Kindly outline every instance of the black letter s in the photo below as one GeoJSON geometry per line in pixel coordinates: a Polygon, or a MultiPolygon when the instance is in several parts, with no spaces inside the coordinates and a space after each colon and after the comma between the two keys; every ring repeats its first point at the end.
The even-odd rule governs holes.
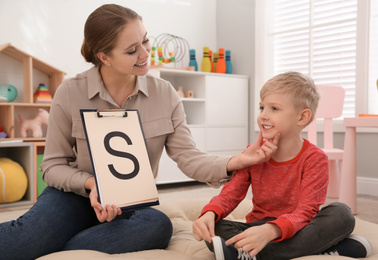
{"type": "Polygon", "coordinates": [[[117,131],[116,131],[108,133],[105,137],[104,140],[105,150],[106,148],[107,152],[115,156],[128,158],[129,159],[134,163],[134,169],[131,173],[125,174],[120,173],[114,168],[113,164],[109,164],[108,167],[112,174],[117,178],[125,180],[131,179],[135,177],[139,172],[140,168],[139,163],[137,159],[134,155],[125,152],[117,151],[110,147],[109,142],[110,144],[110,139],[114,137],[120,137],[126,140],[126,141],[128,145],[132,145],[131,139],[125,134],[125,133],[117,131]]]}

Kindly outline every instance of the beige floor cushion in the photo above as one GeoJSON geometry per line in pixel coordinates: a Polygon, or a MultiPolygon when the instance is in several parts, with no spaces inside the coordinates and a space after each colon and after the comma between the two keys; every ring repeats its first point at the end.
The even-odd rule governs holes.
{"type": "MultiPolygon", "coordinates": [[[[208,199],[200,200],[186,200],[160,205],[156,207],[167,214],[172,221],[174,229],[172,239],[167,249],[163,250],[151,250],[132,253],[119,254],[111,255],[94,251],[83,250],[60,252],[37,258],[40,260],[59,260],[68,259],[72,260],[93,259],[142,259],[183,260],[190,259],[197,260],[214,259],[213,255],[207,248],[204,242],[198,242],[194,237],[192,233],[192,222],[196,220],[202,208],[208,201],[208,199]]],[[[368,259],[378,259],[378,253],[376,249],[378,246],[378,225],[360,219],[356,216],[356,227],[354,233],[361,235],[368,239],[373,247],[372,255],[368,259]]],[[[234,211],[228,218],[241,221],[244,221],[244,217],[251,208],[251,201],[245,199],[234,211]]],[[[308,260],[315,259],[328,259],[332,260],[341,259],[352,259],[347,257],[333,256],[305,256],[307,257],[295,258],[308,260]]]]}

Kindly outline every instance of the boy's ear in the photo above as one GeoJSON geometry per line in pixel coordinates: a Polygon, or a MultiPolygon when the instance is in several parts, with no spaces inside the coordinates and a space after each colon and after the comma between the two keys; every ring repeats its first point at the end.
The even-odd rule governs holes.
{"type": "Polygon", "coordinates": [[[310,120],[312,116],[312,113],[310,109],[303,109],[303,110],[299,112],[301,113],[299,115],[300,117],[298,121],[298,125],[302,126],[306,126],[310,120]]]}
{"type": "Polygon", "coordinates": [[[103,52],[101,52],[97,54],[97,56],[102,62],[104,64],[109,66],[110,64],[109,57],[103,52]]]}

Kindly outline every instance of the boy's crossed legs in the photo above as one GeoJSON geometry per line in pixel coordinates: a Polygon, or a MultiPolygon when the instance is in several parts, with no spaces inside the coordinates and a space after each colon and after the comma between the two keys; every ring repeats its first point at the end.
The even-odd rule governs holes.
{"type": "MultiPolygon", "coordinates": [[[[344,254],[350,257],[365,257],[369,255],[371,250],[371,245],[363,238],[358,236],[356,237],[347,238],[355,228],[355,219],[349,207],[342,203],[336,202],[324,207],[323,207],[307,226],[295,234],[292,238],[277,242],[270,242],[257,254],[257,259],[289,259],[308,255],[327,254],[338,254],[333,252],[338,251],[339,254],[344,254]],[[343,249],[347,245],[347,252],[343,249]],[[359,237],[363,241],[358,241],[359,237]]],[[[261,225],[275,219],[265,219],[250,223],[246,223],[224,220],[222,220],[215,224],[215,234],[226,240],[236,235],[253,226],[261,225]]],[[[211,251],[215,251],[224,250],[217,248],[213,248],[213,245],[208,245],[211,251]]],[[[236,252],[232,245],[230,248],[234,251],[233,255],[240,255],[240,252],[236,252]]],[[[214,247],[218,247],[215,243],[214,247]]],[[[246,259],[241,257],[239,259],[246,259]]]]}

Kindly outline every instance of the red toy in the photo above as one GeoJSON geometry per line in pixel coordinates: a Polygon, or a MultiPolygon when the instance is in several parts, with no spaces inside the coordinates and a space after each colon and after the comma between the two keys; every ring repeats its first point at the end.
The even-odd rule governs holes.
{"type": "Polygon", "coordinates": [[[6,138],[7,136],[7,134],[2,130],[4,130],[2,126],[0,126],[0,140],[2,138],[6,138]]]}

